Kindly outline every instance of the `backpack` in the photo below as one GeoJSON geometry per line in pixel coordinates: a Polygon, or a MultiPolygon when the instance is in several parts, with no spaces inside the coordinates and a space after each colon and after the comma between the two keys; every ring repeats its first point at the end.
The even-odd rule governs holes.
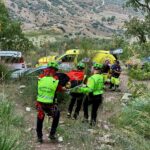
{"type": "Polygon", "coordinates": [[[70,79],[71,84],[71,88],[72,88],[81,84],[84,78],[84,72],[79,70],[73,70],[69,72],[68,71],[67,75],[70,79]]]}
{"type": "Polygon", "coordinates": [[[68,74],[62,73],[56,73],[55,75],[57,76],[59,81],[59,85],[63,86],[67,85],[65,84],[71,79],[66,75],[68,74]]]}

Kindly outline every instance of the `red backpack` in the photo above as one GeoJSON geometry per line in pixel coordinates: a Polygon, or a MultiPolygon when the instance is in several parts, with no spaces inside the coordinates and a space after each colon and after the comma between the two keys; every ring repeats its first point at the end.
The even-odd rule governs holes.
{"type": "Polygon", "coordinates": [[[79,70],[72,70],[66,74],[69,76],[71,82],[72,81],[74,80],[78,81],[82,81],[84,78],[84,72],[79,70]]]}

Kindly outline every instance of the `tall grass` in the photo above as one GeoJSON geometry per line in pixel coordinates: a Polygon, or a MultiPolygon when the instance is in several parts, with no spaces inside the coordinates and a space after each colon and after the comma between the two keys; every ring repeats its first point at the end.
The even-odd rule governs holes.
{"type": "Polygon", "coordinates": [[[5,79],[9,79],[10,78],[10,74],[6,65],[2,63],[0,63],[0,81],[1,81],[5,79]]]}
{"type": "Polygon", "coordinates": [[[0,131],[1,129],[0,136],[0,149],[3,150],[23,150],[30,149],[27,142],[28,141],[26,137],[27,136],[24,131],[25,123],[22,117],[15,113],[14,109],[14,105],[8,101],[6,100],[0,100],[0,131]]]}
{"type": "Polygon", "coordinates": [[[116,138],[117,144],[123,147],[123,149],[144,150],[149,150],[150,148],[150,126],[150,99],[149,94],[143,96],[135,98],[126,106],[123,108],[122,112],[112,119],[112,121],[116,126],[115,136],[116,138]]]}

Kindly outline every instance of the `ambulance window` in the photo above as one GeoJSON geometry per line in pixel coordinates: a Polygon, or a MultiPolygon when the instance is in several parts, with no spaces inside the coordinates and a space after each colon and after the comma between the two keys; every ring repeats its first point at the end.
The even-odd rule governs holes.
{"type": "Polygon", "coordinates": [[[62,62],[73,62],[75,58],[76,55],[66,55],[62,58],[62,62]]]}

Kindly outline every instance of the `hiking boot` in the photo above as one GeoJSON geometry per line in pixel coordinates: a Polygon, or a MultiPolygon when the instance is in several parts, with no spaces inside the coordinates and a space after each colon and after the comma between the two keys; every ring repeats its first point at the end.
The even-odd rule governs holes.
{"type": "Polygon", "coordinates": [[[96,126],[96,122],[95,121],[91,121],[90,124],[90,126],[96,126]]]}
{"type": "Polygon", "coordinates": [[[42,138],[38,138],[37,141],[37,142],[42,143],[43,143],[43,139],[42,138]]]}
{"type": "Polygon", "coordinates": [[[71,118],[71,113],[68,112],[67,114],[67,118],[71,118]]]}
{"type": "Polygon", "coordinates": [[[56,136],[53,134],[51,135],[49,135],[49,139],[54,140],[56,140],[56,136]]]}
{"type": "Polygon", "coordinates": [[[76,120],[78,116],[76,113],[73,115],[74,120],[75,119],[76,120]]]}

